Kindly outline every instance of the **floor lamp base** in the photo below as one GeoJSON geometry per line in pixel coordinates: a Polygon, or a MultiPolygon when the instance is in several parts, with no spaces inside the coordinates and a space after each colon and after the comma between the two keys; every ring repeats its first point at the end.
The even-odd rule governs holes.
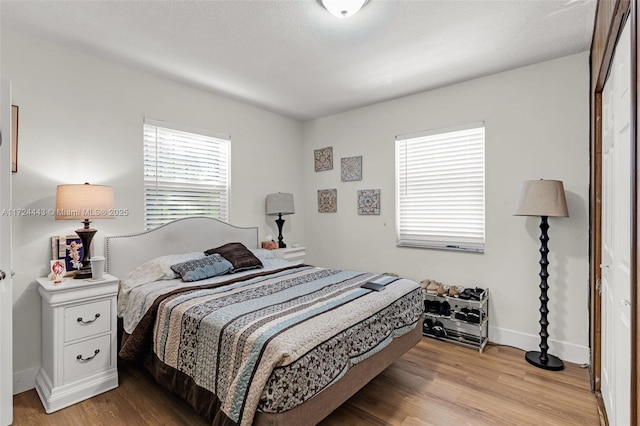
{"type": "Polygon", "coordinates": [[[527,362],[537,367],[548,370],[557,371],[563,370],[564,366],[563,361],[559,358],[552,355],[547,354],[548,361],[544,364],[541,360],[541,351],[530,351],[525,353],[525,358],[527,362]]]}

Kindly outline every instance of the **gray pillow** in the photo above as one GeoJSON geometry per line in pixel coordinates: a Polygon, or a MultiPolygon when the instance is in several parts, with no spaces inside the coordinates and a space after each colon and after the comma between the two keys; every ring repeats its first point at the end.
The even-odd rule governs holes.
{"type": "Polygon", "coordinates": [[[233,270],[233,265],[219,254],[215,254],[177,264],[171,266],[171,269],[181,276],[184,282],[191,282],[226,274],[233,270]]]}

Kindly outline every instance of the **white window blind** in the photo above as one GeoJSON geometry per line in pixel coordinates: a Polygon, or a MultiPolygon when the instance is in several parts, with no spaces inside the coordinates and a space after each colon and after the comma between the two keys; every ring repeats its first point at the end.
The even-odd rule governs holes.
{"type": "Polygon", "coordinates": [[[464,250],[483,252],[485,239],[484,143],[485,139],[484,123],[476,123],[471,125],[396,137],[396,223],[397,245],[402,246],[464,250]]]}
{"type": "Polygon", "coordinates": [[[217,135],[205,131],[188,129],[160,121],[144,119],[144,185],[145,225],[148,230],[177,219],[192,216],[208,216],[227,222],[229,207],[229,190],[230,138],[225,135],[217,135]]]}

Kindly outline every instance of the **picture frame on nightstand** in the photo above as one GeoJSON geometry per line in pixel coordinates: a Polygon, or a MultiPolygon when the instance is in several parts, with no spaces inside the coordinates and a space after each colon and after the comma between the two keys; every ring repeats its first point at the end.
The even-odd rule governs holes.
{"type": "Polygon", "coordinates": [[[84,251],[81,240],[77,234],[72,234],[68,235],[51,236],[51,260],[61,260],[65,262],[65,276],[71,276],[82,266],[80,260],[82,259],[84,251]]]}

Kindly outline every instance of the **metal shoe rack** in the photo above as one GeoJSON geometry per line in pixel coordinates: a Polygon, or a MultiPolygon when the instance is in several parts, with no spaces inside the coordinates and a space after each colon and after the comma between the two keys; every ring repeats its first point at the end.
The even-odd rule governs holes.
{"type": "Polygon", "coordinates": [[[479,300],[465,299],[461,299],[458,297],[444,296],[423,292],[425,302],[427,301],[448,302],[450,306],[450,315],[443,315],[440,313],[428,312],[425,308],[425,325],[428,319],[431,319],[434,323],[438,322],[442,323],[443,332],[436,333],[436,331],[428,332],[424,326],[422,335],[437,339],[447,341],[478,350],[482,353],[488,341],[488,331],[489,289],[484,289],[479,300]],[[455,317],[456,312],[462,312],[463,308],[472,309],[477,309],[479,312],[479,322],[472,322],[457,318],[455,317]]]}

